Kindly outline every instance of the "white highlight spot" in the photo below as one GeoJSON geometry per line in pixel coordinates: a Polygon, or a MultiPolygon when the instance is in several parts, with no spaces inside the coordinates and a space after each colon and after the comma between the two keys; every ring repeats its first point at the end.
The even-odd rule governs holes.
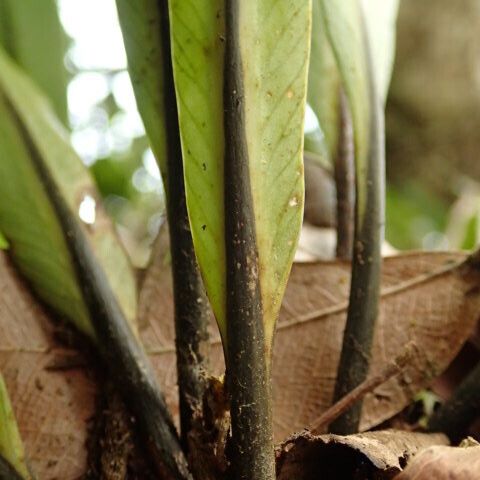
{"type": "Polygon", "coordinates": [[[118,105],[124,110],[130,114],[135,114],[137,111],[137,106],[132,84],[129,75],[127,71],[122,71],[114,76],[112,86],[113,94],[118,105]]]}
{"type": "Polygon", "coordinates": [[[442,233],[437,231],[431,231],[424,236],[422,240],[422,245],[423,249],[430,250],[448,250],[450,247],[447,236],[442,233]]]}
{"type": "Polygon", "coordinates": [[[68,86],[68,102],[70,113],[73,117],[74,122],[86,122],[92,109],[100,102],[106,98],[110,91],[107,79],[104,75],[94,72],[85,72],[76,75],[70,82],[68,86]]]}
{"type": "Polygon", "coordinates": [[[320,127],[319,122],[317,117],[309,104],[306,105],[305,116],[305,133],[308,133],[316,131],[321,128],[320,127]]]}
{"type": "Polygon", "coordinates": [[[94,198],[89,195],[85,195],[82,201],[79,206],[78,214],[81,220],[85,223],[90,225],[95,223],[96,215],[96,202],[94,198]]]}
{"type": "Polygon", "coordinates": [[[294,207],[298,205],[298,200],[296,196],[294,197],[292,197],[289,201],[289,205],[290,207],[294,207]]]}
{"type": "Polygon", "coordinates": [[[139,192],[144,193],[149,193],[157,191],[161,186],[161,182],[150,175],[148,171],[143,167],[139,167],[134,173],[132,178],[132,182],[134,186],[139,192]]]}
{"type": "Polygon", "coordinates": [[[119,69],[126,68],[127,63],[121,33],[118,22],[115,0],[59,0],[60,14],[61,21],[66,31],[74,40],[73,46],[69,53],[69,57],[79,69],[119,69]]]}
{"type": "Polygon", "coordinates": [[[142,158],[144,167],[149,174],[155,179],[160,180],[161,178],[159,168],[155,158],[151,149],[149,147],[144,153],[142,158]]]}

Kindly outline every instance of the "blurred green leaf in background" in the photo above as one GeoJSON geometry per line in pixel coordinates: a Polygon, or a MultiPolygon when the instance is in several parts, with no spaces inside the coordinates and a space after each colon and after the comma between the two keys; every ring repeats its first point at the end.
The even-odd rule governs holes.
{"type": "Polygon", "coordinates": [[[67,90],[72,143],[82,159],[92,172],[105,202],[106,209],[116,222],[120,235],[135,266],[144,266],[148,260],[151,243],[163,221],[164,193],[159,171],[145,135],[143,124],[138,113],[131,83],[127,70],[126,58],[114,0],[58,0],[61,23],[70,39],[65,55],[65,64],[71,77],[67,90]]]}
{"type": "Polygon", "coordinates": [[[31,480],[32,477],[26,463],[24,448],[8,393],[3,377],[0,372],[0,455],[26,480],[31,480]]]}
{"type": "Polygon", "coordinates": [[[37,171],[35,158],[40,158],[73,213],[77,213],[83,222],[89,241],[128,319],[134,324],[136,317],[136,281],[127,258],[107,218],[99,205],[96,190],[88,171],[70,145],[64,129],[51,110],[49,103],[29,77],[0,50],[0,177],[9,179],[0,183],[0,191],[3,201],[0,205],[0,227],[11,244],[11,254],[20,269],[31,282],[35,290],[44,300],[77,325],[80,330],[93,335],[86,308],[81,296],[63,234],[44,186],[37,171]]]}
{"type": "Polygon", "coordinates": [[[42,89],[50,99],[57,115],[66,126],[68,122],[66,89],[68,81],[68,74],[64,64],[64,57],[67,44],[67,38],[59,19],[56,0],[0,0],[0,42],[8,53],[35,81],[42,89]]]}

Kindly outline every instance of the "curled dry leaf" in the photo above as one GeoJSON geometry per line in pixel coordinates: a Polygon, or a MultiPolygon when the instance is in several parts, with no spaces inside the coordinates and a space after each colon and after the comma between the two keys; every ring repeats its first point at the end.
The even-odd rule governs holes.
{"type": "MultiPolygon", "coordinates": [[[[425,387],[448,366],[472,331],[480,314],[480,271],[471,265],[462,263],[468,258],[464,253],[410,253],[384,259],[381,308],[375,335],[370,374],[378,373],[387,362],[402,353],[405,345],[412,340],[421,347],[417,358],[402,372],[365,397],[361,425],[361,429],[367,429],[391,417],[410,403],[416,392],[425,387]]],[[[307,426],[331,405],[345,322],[349,286],[350,264],[342,262],[318,262],[294,265],[281,311],[274,347],[273,377],[275,434],[278,442],[307,426]]],[[[176,411],[176,390],[174,340],[172,317],[171,290],[168,268],[163,255],[147,275],[140,296],[140,317],[144,326],[141,336],[151,355],[172,409],[176,411]]],[[[217,374],[223,373],[222,351],[218,333],[212,331],[211,369],[217,374]]]]}
{"type": "Polygon", "coordinates": [[[448,445],[448,438],[442,434],[427,434],[390,430],[345,436],[331,435],[314,436],[307,432],[296,435],[287,440],[277,452],[277,480],[315,480],[321,476],[322,480],[351,479],[363,478],[382,480],[390,479],[402,471],[409,459],[423,449],[435,445],[448,445]]]}
{"type": "Polygon", "coordinates": [[[50,368],[70,357],[74,358],[75,352],[64,349],[54,339],[53,326],[46,314],[24,284],[18,277],[4,252],[0,252],[0,369],[5,379],[26,451],[28,461],[37,477],[43,480],[63,479],[70,480],[77,478],[85,472],[87,454],[85,446],[87,435],[87,422],[94,412],[94,385],[82,369],[69,369],[68,373],[50,368]]]}
{"type": "Polygon", "coordinates": [[[395,477],[395,480],[429,480],[433,479],[438,480],[476,480],[479,478],[480,466],[480,446],[475,446],[464,448],[458,447],[434,446],[424,450],[418,454],[401,474],[395,477]]]}

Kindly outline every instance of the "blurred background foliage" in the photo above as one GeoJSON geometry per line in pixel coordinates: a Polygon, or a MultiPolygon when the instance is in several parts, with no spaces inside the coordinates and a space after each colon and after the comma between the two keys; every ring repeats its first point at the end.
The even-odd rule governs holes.
{"type": "MultiPolygon", "coordinates": [[[[150,245],[163,219],[163,189],[157,165],[148,145],[142,123],[137,111],[133,91],[127,71],[127,65],[114,0],[0,0],[0,41],[11,56],[34,78],[51,100],[57,113],[71,131],[71,142],[94,176],[108,212],[114,218],[123,241],[136,266],[144,266],[148,259],[150,245]]],[[[89,205],[85,204],[79,214],[89,217],[89,205]]]]}
{"type": "Polygon", "coordinates": [[[453,2],[446,0],[402,0],[397,25],[397,54],[387,108],[387,167],[389,186],[387,217],[387,234],[391,243],[401,248],[472,248],[479,243],[480,182],[480,35],[480,3],[476,0],[460,0],[453,2]]]}
{"type": "MultiPolygon", "coordinates": [[[[387,213],[386,238],[393,247],[399,249],[471,249],[480,242],[480,163],[477,157],[480,147],[480,4],[477,0],[435,0],[401,0],[398,23],[397,52],[387,107],[387,213]]],[[[70,129],[72,143],[84,162],[91,170],[105,199],[105,203],[136,266],[144,266],[148,260],[150,245],[164,219],[163,189],[158,169],[147,140],[136,106],[127,66],[114,0],[0,0],[0,41],[13,58],[34,77],[50,98],[59,116],[70,129]]],[[[325,147],[315,114],[308,110],[306,146],[319,161],[325,163],[325,147]]],[[[81,214],[88,215],[87,206],[81,214]]]]}

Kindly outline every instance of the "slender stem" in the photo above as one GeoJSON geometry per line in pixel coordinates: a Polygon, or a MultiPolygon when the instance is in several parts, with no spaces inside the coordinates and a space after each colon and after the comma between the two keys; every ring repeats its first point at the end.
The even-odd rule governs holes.
{"type": "MultiPolygon", "coordinates": [[[[366,179],[362,178],[358,171],[356,175],[357,193],[359,189],[359,182],[364,181],[366,191],[365,210],[361,213],[357,194],[355,212],[355,229],[351,284],[348,313],[333,401],[339,400],[367,378],[375,324],[378,312],[381,264],[381,248],[384,220],[384,120],[383,109],[376,91],[371,57],[364,22],[363,24],[366,59],[369,73],[370,107],[370,148],[368,156],[366,179]]],[[[350,434],[357,431],[360,420],[362,402],[357,402],[352,408],[330,425],[331,433],[350,434]]]]}
{"type": "Polygon", "coordinates": [[[13,467],[1,454],[0,456],[0,480],[24,480],[23,478],[13,467]]]}
{"type": "Polygon", "coordinates": [[[313,434],[317,433],[336,419],[353,405],[364,397],[368,393],[372,392],[379,386],[383,384],[402,371],[413,359],[416,348],[415,343],[409,342],[403,352],[392,361],[388,363],[380,373],[369,377],[328,409],[312,423],[309,429],[313,434]]]}
{"type": "Polygon", "coordinates": [[[98,347],[106,366],[123,396],[125,402],[135,417],[139,430],[147,444],[159,474],[173,480],[182,480],[191,479],[187,463],[180,445],[177,433],[147,356],[140,342],[133,333],[103,270],[96,259],[79,221],[67,205],[43,160],[13,108],[11,108],[12,114],[17,121],[18,127],[30,149],[31,158],[49,197],[65,236],[65,241],[72,260],[76,276],[96,334],[98,347]]]}
{"type": "Polygon", "coordinates": [[[337,156],[335,160],[335,179],[337,195],[337,245],[336,250],[337,258],[344,259],[351,259],[353,248],[354,224],[355,182],[354,151],[352,120],[347,100],[344,91],[340,90],[340,130],[337,156]]]}
{"type": "Polygon", "coordinates": [[[467,376],[460,384],[453,394],[431,417],[428,424],[428,430],[436,432],[442,432],[446,433],[448,437],[454,441],[461,440],[462,435],[465,434],[468,428],[478,416],[480,412],[480,362],[467,376]]]}
{"type": "Polygon", "coordinates": [[[238,21],[239,5],[242,0],[226,0],[226,30],[225,89],[224,93],[225,109],[225,232],[227,267],[227,379],[231,401],[232,437],[228,454],[230,462],[229,478],[233,480],[273,480],[275,476],[273,434],[271,412],[271,387],[268,361],[266,354],[262,307],[258,275],[258,257],[249,170],[248,151],[246,141],[242,61],[239,46],[240,33],[238,21]]]}
{"type": "MultiPolygon", "coordinates": [[[[179,394],[181,437],[184,450],[188,450],[188,435],[192,428],[194,415],[201,412],[203,398],[206,385],[205,380],[205,356],[208,349],[208,304],[196,259],[190,228],[186,204],[182,154],[172,64],[167,60],[163,66],[165,95],[165,110],[167,145],[167,210],[169,225],[175,316],[176,345],[179,394]]],[[[170,33],[168,1],[160,0],[158,4],[161,12],[163,58],[171,59],[170,33]]]]}

